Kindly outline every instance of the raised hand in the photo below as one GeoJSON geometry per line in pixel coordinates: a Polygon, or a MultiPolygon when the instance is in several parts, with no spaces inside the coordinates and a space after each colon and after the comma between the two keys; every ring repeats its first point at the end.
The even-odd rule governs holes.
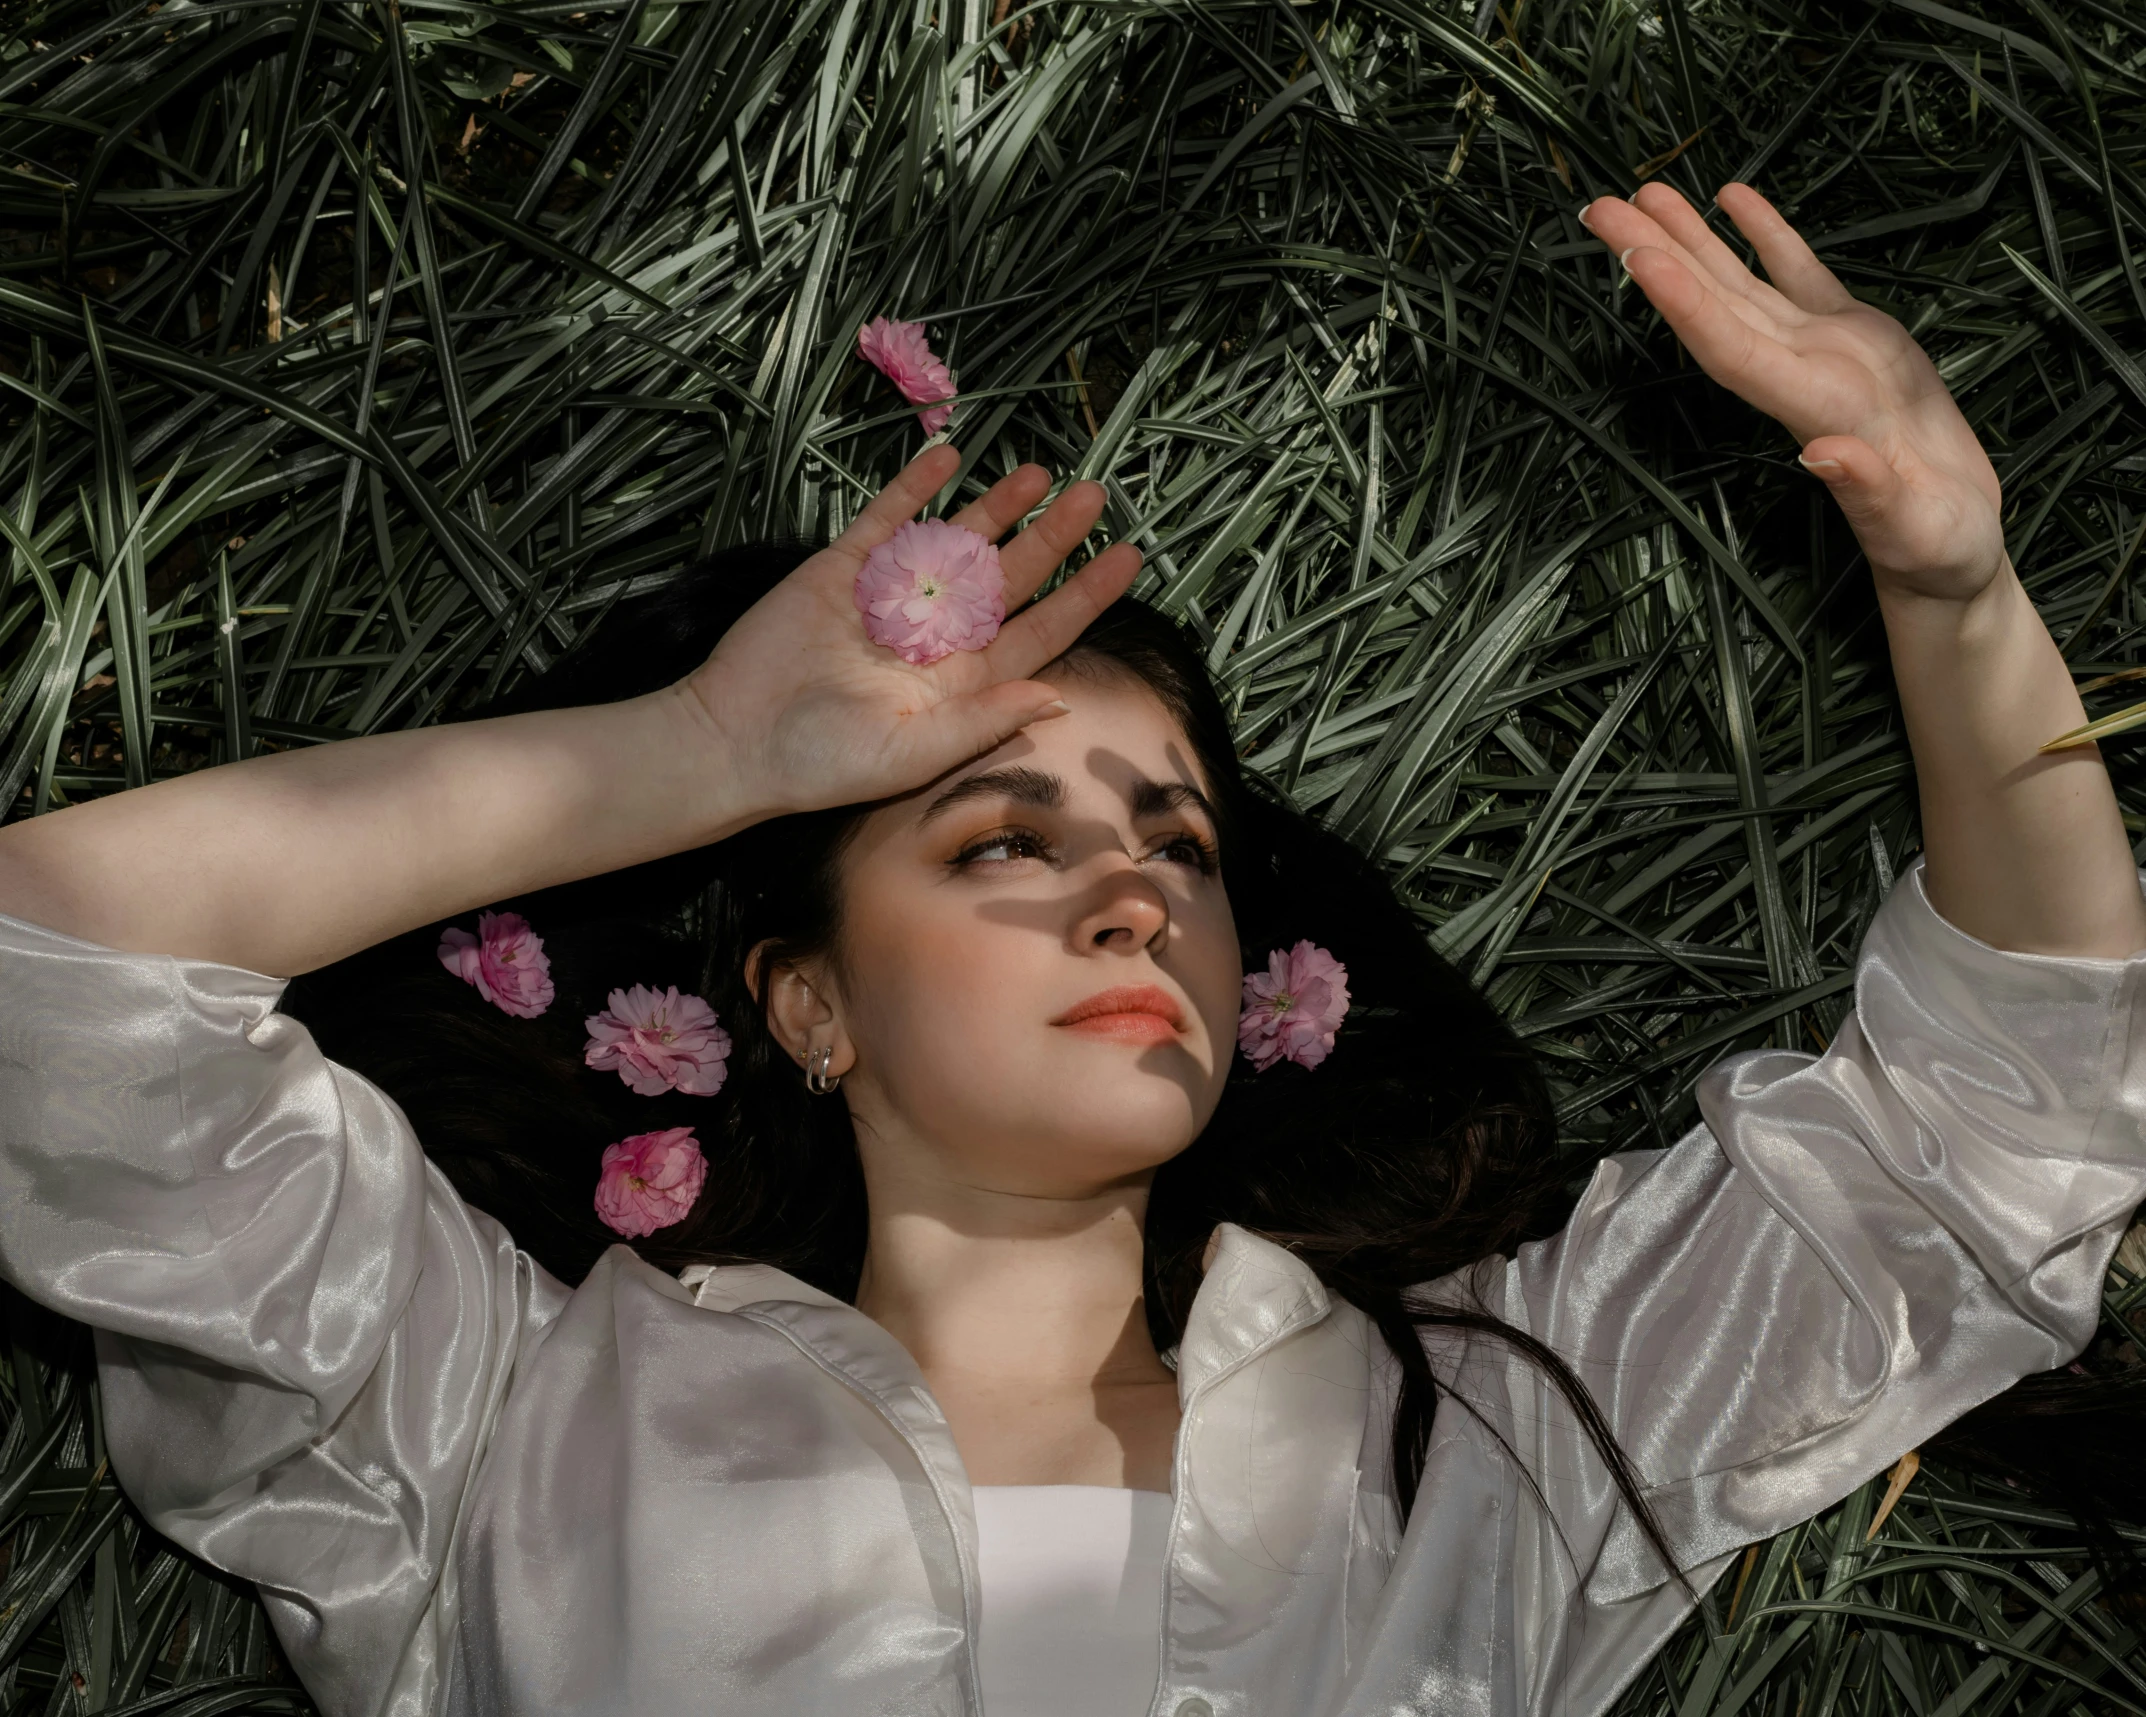
{"type": "Polygon", "coordinates": [[[1587,206],[1580,218],[1608,246],[1708,375],[1782,423],[1801,445],[1804,465],[1828,484],[1864,549],[1882,589],[1964,601],[1983,592],[2004,562],[1999,483],[1992,466],[1929,358],[1892,317],[1855,299],[1768,201],[1747,185],[1727,184],[1716,199],[1756,250],[1771,282],[1757,278],[1674,188],[1655,181],[1628,201],[1602,197],[1587,206]]]}
{"type": "MultiPolygon", "coordinates": [[[[686,685],[717,732],[734,777],[730,787],[763,815],[875,800],[921,785],[1062,708],[1056,689],[1028,677],[1071,644],[1086,624],[1127,588],[1141,564],[1138,551],[1123,543],[1107,550],[1039,603],[1020,607],[1092,528],[1105,502],[1100,484],[1073,484],[1036,520],[1001,549],[1009,616],[993,644],[919,668],[868,640],[851,593],[868,553],[914,515],[958,470],[959,455],[940,446],[918,456],[829,547],[809,559],[742,617],[686,685]]],[[[1019,467],[951,521],[995,540],[1048,493],[1049,473],[1034,465],[1019,467]]]]}
{"type": "Polygon", "coordinates": [[[1710,376],[1783,424],[1801,445],[1803,462],[1831,488],[1873,567],[1919,785],[1928,897],[1955,925],[1999,947],[2042,953],[2125,957],[2146,946],[2146,910],[2112,788],[2092,746],[2038,754],[2041,745],[2085,720],[2069,671],[2005,555],[1997,476],[1930,360],[1893,318],[1855,300],[1782,217],[1749,186],[1725,185],[1717,200],[1756,250],[1771,282],[1758,280],[1670,186],[1649,183],[1632,200],[1596,199],[1582,213],[1710,376]]]}
{"type": "MultiPolygon", "coordinates": [[[[782,811],[880,798],[920,784],[1050,712],[1056,693],[1029,679],[1131,582],[1140,558],[1130,547],[1109,550],[1047,599],[1011,617],[991,647],[918,670],[867,642],[850,591],[863,557],[953,477],[959,457],[943,447],[919,457],[833,546],[806,562],[739,621],[708,663],[679,685],[613,702],[395,732],[253,758],[14,824],[0,831],[0,910],[114,948],[215,960],[281,976],[306,971],[400,932],[498,901],[705,844],[782,811]]],[[[1102,490],[1075,484],[1002,552],[1010,605],[1029,597],[1100,515],[1102,490]]],[[[1025,466],[960,514],[959,523],[997,537],[1045,496],[1048,474],[1025,466]]]]}

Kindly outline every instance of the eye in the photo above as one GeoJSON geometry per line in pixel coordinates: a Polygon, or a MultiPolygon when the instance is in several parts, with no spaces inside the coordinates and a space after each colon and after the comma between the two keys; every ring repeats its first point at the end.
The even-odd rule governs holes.
{"type": "Polygon", "coordinates": [[[1048,844],[1034,831],[1016,829],[996,831],[981,837],[963,849],[952,862],[958,868],[979,864],[1004,863],[1027,859],[1047,859],[1053,856],[1048,844]]]}
{"type": "Polygon", "coordinates": [[[1149,856],[1172,863],[1185,865],[1204,875],[1215,874],[1219,867],[1218,854],[1212,842],[1200,834],[1190,831],[1184,831],[1171,836],[1149,856]]]}

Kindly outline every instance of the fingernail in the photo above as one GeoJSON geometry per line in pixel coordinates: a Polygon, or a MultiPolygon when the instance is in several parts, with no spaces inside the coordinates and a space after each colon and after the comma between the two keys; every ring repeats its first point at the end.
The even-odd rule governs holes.
{"type": "Polygon", "coordinates": [[[1050,719],[1070,713],[1070,706],[1061,700],[1056,700],[1040,708],[1031,719],[1036,720],[1050,719]]]}
{"type": "Polygon", "coordinates": [[[1840,461],[1831,459],[1810,460],[1799,455],[1799,462],[1808,470],[1823,480],[1830,481],[1836,480],[1844,476],[1844,468],[1840,461]]]}
{"type": "Polygon", "coordinates": [[[1628,258],[1639,246],[1627,247],[1628,248],[1619,253],[1618,261],[1621,268],[1628,276],[1630,272],[1628,264],[1628,258]]]}
{"type": "Polygon", "coordinates": [[[1591,204],[1581,204],[1576,213],[1576,218],[1582,226],[1591,232],[1593,231],[1592,225],[1588,217],[1588,210],[1591,204]]]}

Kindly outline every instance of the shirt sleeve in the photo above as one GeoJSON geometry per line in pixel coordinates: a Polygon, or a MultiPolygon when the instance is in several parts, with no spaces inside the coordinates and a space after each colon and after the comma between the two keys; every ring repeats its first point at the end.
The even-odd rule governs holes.
{"type": "MultiPolygon", "coordinates": [[[[2001,953],[1947,924],[1927,901],[1919,865],[1899,882],[1870,928],[1858,964],[1855,1010],[1823,1056],[1766,1051],[1724,1059],[1698,1092],[1704,1124],[1669,1150],[1617,1156],[1601,1164],[1566,1230],[1474,1278],[1493,1308],[1567,1358],[1604,1411],[1682,1568],[1698,1569],[1827,1508],[1974,1405],[2079,1353],[2095,1330],[2107,1260],[2146,1191],[2146,1071],[2133,1004],[2146,963],[2001,953]]],[[[1666,1574],[1555,1392],[1508,1360],[1501,1367],[1515,1450],[1541,1486],[1591,1605],[1612,1605],[1663,1584],[1666,1574]]]]}
{"type": "Polygon", "coordinates": [[[329,1717],[429,1711],[451,1633],[455,1603],[449,1553],[459,1511],[519,1355],[557,1312],[564,1290],[519,1253],[495,1221],[466,1207],[422,1153],[401,1110],[375,1086],[323,1057],[302,1025],[276,1011],[281,982],[216,963],[120,953],[0,917],[0,1274],[35,1301],[94,1326],[114,1472],[157,1529],[224,1570],[257,1582],[293,1664],[329,1717]]]}

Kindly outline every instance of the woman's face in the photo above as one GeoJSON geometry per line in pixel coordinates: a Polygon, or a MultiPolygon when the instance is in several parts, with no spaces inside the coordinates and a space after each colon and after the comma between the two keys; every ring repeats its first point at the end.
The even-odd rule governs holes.
{"type": "Polygon", "coordinates": [[[1181,729],[1152,693],[1121,671],[1086,665],[1052,672],[1071,708],[919,791],[870,812],[845,853],[840,958],[816,976],[829,1012],[816,1041],[831,1042],[863,1150],[921,1151],[962,1185],[1055,1197],[1077,1196],[1148,1173],[1193,1141],[1218,1103],[1233,1049],[1242,970],[1205,784],[1181,729]]]}

